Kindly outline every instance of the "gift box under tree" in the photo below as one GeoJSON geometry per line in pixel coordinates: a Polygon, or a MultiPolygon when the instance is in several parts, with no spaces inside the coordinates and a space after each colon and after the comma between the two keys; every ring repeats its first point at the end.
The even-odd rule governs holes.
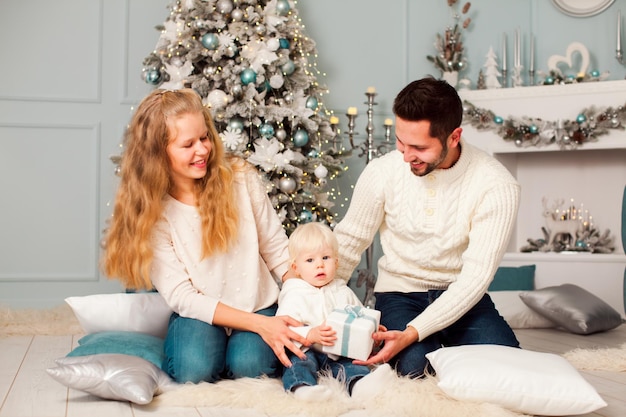
{"type": "Polygon", "coordinates": [[[333,346],[323,346],[323,353],[338,355],[354,359],[364,360],[368,359],[373,347],[373,343],[372,334],[378,329],[380,321],[380,311],[359,306],[347,305],[344,309],[334,309],[327,318],[326,323],[332,327],[336,332],[337,340],[333,346]]]}

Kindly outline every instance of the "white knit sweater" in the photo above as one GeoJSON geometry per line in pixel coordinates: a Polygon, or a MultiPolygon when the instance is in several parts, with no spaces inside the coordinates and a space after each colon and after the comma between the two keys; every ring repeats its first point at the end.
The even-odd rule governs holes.
{"type": "Polygon", "coordinates": [[[346,216],[335,228],[341,251],[337,277],[348,280],[361,259],[361,255],[379,232],[383,255],[379,260],[375,292],[422,292],[432,289],[448,289],[442,296],[408,324],[417,330],[421,340],[453,323],[479,301],[486,291],[504,254],[517,214],[519,203],[520,187],[516,180],[497,160],[462,139],[460,159],[450,169],[439,169],[423,177],[415,176],[399,151],[393,151],[369,163],[358,180],[346,216]]]}
{"type": "Polygon", "coordinates": [[[266,190],[254,169],[236,173],[234,184],[240,221],[237,240],[229,252],[216,254],[201,260],[201,221],[196,207],[183,204],[169,196],[165,198],[162,220],[157,224],[153,240],[154,258],[151,270],[151,281],[172,310],[184,316],[212,323],[215,310],[219,302],[247,312],[254,312],[277,303],[281,278],[289,269],[288,240],[281,223],[267,196],[266,190]]]}

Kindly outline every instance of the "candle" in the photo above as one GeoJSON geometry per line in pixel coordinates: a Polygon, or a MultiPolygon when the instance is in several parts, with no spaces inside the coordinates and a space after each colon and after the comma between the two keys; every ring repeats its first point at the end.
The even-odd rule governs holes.
{"type": "Polygon", "coordinates": [[[534,69],[535,64],[534,63],[534,57],[535,53],[534,48],[535,48],[534,41],[534,37],[531,33],[530,38],[530,60],[529,69],[530,71],[534,71],[535,67],[534,69]]]}
{"type": "Polygon", "coordinates": [[[366,92],[369,94],[374,94],[376,91],[375,87],[368,87],[366,92]]]}
{"type": "Polygon", "coordinates": [[[520,28],[516,29],[515,38],[515,50],[514,63],[515,67],[519,67],[521,64],[521,44],[520,33],[519,29],[520,28]]]}
{"type": "Polygon", "coordinates": [[[621,47],[622,30],[621,21],[621,10],[618,10],[617,19],[617,43],[616,50],[619,54],[620,53],[622,48],[621,47]]]}
{"type": "Polygon", "coordinates": [[[357,115],[358,112],[356,107],[349,107],[347,110],[347,114],[350,115],[357,115]]]}
{"type": "Polygon", "coordinates": [[[388,118],[387,117],[384,121],[384,126],[392,126],[393,124],[393,123],[392,119],[388,118]]]}
{"type": "Polygon", "coordinates": [[[503,71],[507,71],[507,38],[506,33],[503,33],[502,46],[502,56],[501,60],[502,64],[501,66],[503,71]]]}
{"type": "Polygon", "coordinates": [[[330,123],[331,125],[335,125],[339,123],[339,121],[338,117],[334,116],[331,116],[330,119],[330,123]]]}

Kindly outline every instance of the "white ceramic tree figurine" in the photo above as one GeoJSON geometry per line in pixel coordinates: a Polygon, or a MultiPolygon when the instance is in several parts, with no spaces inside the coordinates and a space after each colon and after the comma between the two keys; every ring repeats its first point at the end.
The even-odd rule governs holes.
{"type": "Polygon", "coordinates": [[[502,87],[498,79],[502,74],[498,70],[497,57],[491,46],[486,56],[486,60],[483,66],[485,69],[485,84],[487,89],[501,88],[502,87]]]}

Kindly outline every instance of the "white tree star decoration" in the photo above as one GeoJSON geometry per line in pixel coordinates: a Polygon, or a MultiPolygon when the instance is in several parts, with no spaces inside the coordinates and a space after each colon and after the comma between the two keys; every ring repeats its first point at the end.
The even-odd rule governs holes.
{"type": "Polygon", "coordinates": [[[314,61],[317,54],[314,41],[307,37],[293,0],[177,0],[169,4],[170,13],[163,25],[157,28],[161,31],[155,50],[144,59],[142,77],[156,88],[176,89],[190,86],[203,97],[203,103],[211,108],[218,131],[227,150],[244,158],[257,167],[266,180],[268,194],[288,234],[300,223],[315,220],[334,225],[333,192],[327,199],[328,182],[335,180],[342,170],[347,152],[332,145],[336,135],[329,124],[330,112],[326,110],[323,100],[328,91],[318,83],[319,72],[314,61]]]}

